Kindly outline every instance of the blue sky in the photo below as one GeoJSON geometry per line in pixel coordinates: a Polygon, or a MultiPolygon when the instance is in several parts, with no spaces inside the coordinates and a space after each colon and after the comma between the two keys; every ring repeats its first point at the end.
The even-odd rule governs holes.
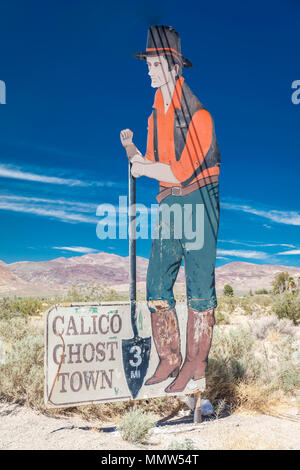
{"type": "MultiPolygon", "coordinates": [[[[184,79],[213,116],[222,159],[220,184],[221,210],[217,265],[237,261],[300,266],[300,236],[299,187],[300,157],[299,140],[300,106],[292,103],[292,82],[300,78],[298,42],[299,33],[300,2],[296,0],[242,2],[238,1],[184,2],[166,0],[162,2],[115,1],[110,3],[92,0],[12,1],[2,0],[0,6],[1,28],[0,79],[6,82],[6,105],[0,105],[0,209],[1,231],[0,259],[7,263],[23,260],[47,260],[62,256],[71,256],[95,250],[128,256],[128,240],[100,240],[96,235],[96,209],[99,204],[107,203],[118,206],[119,196],[127,194],[127,160],[119,140],[119,130],[129,127],[134,130],[134,140],[141,151],[145,153],[147,124],[153,102],[153,94],[145,63],[134,58],[134,52],[145,50],[147,30],[151,24],[170,24],[181,34],[183,54],[193,62],[193,68],[184,70],[184,79]]],[[[157,182],[143,177],[137,180],[137,201],[150,208],[157,192],[157,182]]],[[[152,240],[137,240],[137,254],[149,258],[152,240]]]]}

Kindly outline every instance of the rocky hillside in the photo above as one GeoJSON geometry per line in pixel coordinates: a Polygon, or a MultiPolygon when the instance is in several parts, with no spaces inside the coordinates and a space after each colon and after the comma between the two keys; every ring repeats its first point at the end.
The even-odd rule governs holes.
{"type": "MultiPolygon", "coordinates": [[[[24,261],[7,264],[0,260],[0,294],[4,295],[16,293],[17,294],[48,295],[66,290],[73,284],[80,285],[106,285],[121,291],[127,291],[129,282],[128,270],[129,258],[103,252],[67,258],[62,257],[47,261],[34,262],[24,261]]],[[[271,265],[260,265],[243,262],[231,262],[216,269],[217,290],[221,291],[226,283],[231,285],[237,293],[253,291],[263,288],[269,289],[275,274],[281,271],[287,271],[294,277],[300,276],[300,268],[271,265]]],[[[138,288],[144,290],[148,263],[148,259],[141,257],[137,257],[137,276],[138,288]]],[[[184,268],[181,267],[176,283],[176,288],[184,291],[184,268]]]]}

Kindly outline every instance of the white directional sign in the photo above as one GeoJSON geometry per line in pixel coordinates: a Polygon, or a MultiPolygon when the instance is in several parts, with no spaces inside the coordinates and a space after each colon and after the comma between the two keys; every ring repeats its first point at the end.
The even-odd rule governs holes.
{"type": "MultiPolygon", "coordinates": [[[[143,399],[168,395],[164,389],[175,379],[171,377],[161,382],[153,385],[145,385],[146,380],[153,375],[159,360],[156,349],[151,337],[151,328],[150,313],[145,302],[137,302],[137,315],[138,337],[133,337],[130,315],[130,304],[126,302],[121,303],[106,303],[97,304],[80,304],[58,305],[53,307],[45,313],[45,402],[48,407],[65,407],[83,404],[119,401],[133,399],[143,399]]],[[[182,338],[185,338],[186,331],[187,310],[185,304],[177,304],[176,308],[182,338]]],[[[190,394],[205,388],[205,378],[196,381],[191,380],[181,394],[190,394]]],[[[182,354],[184,358],[185,352],[183,339],[182,344],[182,354]]]]}

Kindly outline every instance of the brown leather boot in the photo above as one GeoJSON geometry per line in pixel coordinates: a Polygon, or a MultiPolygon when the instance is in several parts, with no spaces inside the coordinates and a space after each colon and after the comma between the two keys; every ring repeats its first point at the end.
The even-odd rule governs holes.
{"type": "Polygon", "coordinates": [[[215,323],[214,314],[214,309],[200,311],[189,308],[188,311],[188,316],[186,340],[186,358],[178,376],[165,390],[168,393],[182,392],[185,388],[190,379],[198,380],[203,377],[205,377],[205,372],[207,364],[207,359],[211,344],[213,327],[215,323]]]}
{"type": "Polygon", "coordinates": [[[182,360],[182,356],[180,352],[180,336],[177,316],[175,308],[164,311],[158,311],[154,313],[151,313],[152,332],[154,341],[159,358],[159,363],[155,371],[153,376],[146,381],[144,385],[152,385],[160,382],[168,378],[169,376],[174,377],[178,374],[182,360]]]}

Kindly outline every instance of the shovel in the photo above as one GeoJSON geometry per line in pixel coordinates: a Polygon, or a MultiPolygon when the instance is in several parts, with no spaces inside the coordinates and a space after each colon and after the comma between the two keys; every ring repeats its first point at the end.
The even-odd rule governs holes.
{"type": "Polygon", "coordinates": [[[131,168],[132,164],[129,161],[129,260],[130,282],[130,309],[132,330],[134,335],[132,339],[122,339],[122,348],[123,366],[127,384],[133,399],[137,397],[140,390],[143,385],[145,376],[146,376],[149,364],[151,347],[151,337],[145,338],[141,338],[138,333],[136,315],[136,226],[136,182],[131,173],[131,168]]]}

